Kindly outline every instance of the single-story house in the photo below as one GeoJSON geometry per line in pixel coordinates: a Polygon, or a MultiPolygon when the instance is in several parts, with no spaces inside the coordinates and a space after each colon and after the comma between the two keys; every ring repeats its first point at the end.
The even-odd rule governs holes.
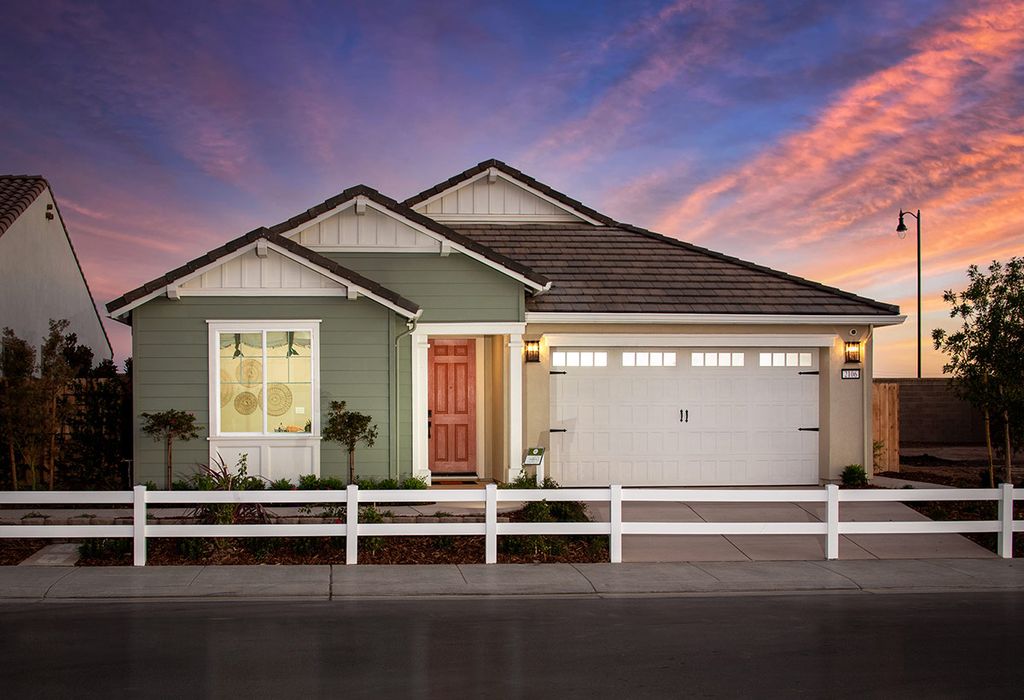
{"type": "Polygon", "coordinates": [[[9,327],[21,338],[38,348],[49,333],[49,320],[67,319],[80,344],[90,347],[96,360],[111,359],[113,351],[49,183],[41,176],[17,175],[0,175],[0,328],[9,327]]]}
{"type": "MultiPolygon", "coordinates": [[[[898,308],[616,221],[498,160],[487,160],[400,203],[366,186],[356,186],[275,226],[253,230],[112,301],[107,311],[133,328],[135,414],[175,408],[194,412],[209,436],[175,447],[176,464],[247,456],[250,471],[273,479],[311,473],[344,477],[346,469],[341,447],[320,440],[324,411],[336,399],[372,417],[380,433],[375,445],[356,452],[359,476],[419,476],[436,482],[451,479],[510,480],[519,474],[526,448],[544,447],[546,472],[564,485],[717,485],[812,484],[834,479],[851,462],[871,468],[872,335],[875,328],[903,322],[898,308]]],[[[136,431],[136,479],[160,480],[162,447],[136,431]]]]}

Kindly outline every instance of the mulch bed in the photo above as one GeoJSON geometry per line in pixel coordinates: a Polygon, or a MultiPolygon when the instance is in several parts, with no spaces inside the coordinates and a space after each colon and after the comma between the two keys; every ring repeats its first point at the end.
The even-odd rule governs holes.
{"type": "MultiPolygon", "coordinates": [[[[199,540],[153,539],[148,541],[147,565],[306,565],[345,564],[345,538],[316,537],[311,538],[224,538],[199,540]]],[[[417,537],[394,537],[360,538],[359,563],[364,564],[483,564],[485,557],[485,541],[481,536],[421,536],[417,537]]],[[[504,537],[499,537],[499,563],[591,563],[608,561],[607,538],[551,537],[561,544],[557,552],[509,553],[501,551],[504,537]]],[[[132,564],[130,552],[113,549],[96,556],[84,557],[78,562],[78,566],[111,566],[132,564]]]]}
{"type": "Polygon", "coordinates": [[[42,539],[2,539],[0,542],[0,566],[16,565],[35,553],[52,542],[50,540],[42,539]]]}

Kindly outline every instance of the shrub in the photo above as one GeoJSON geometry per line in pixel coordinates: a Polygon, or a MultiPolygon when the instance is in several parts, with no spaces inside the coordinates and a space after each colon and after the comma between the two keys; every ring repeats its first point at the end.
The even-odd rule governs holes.
{"type": "Polygon", "coordinates": [[[91,538],[83,541],[79,548],[79,553],[82,558],[89,559],[122,558],[132,551],[132,540],[125,538],[91,538]]]}
{"type": "MultiPolygon", "coordinates": [[[[190,478],[190,485],[196,490],[264,490],[264,481],[260,477],[247,475],[247,455],[242,454],[232,471],[221,458],[215,458],[212,465],[200,465],[201,471],[190,478]]],[[[222,504],[206,504],[198,506],[189,511],[189,515],[204,523],[215,524],[250,523],[264,523],[268,521],[268,515],[262,503],[224,503],[222,504]]]]}
{"type": "Polygon", "coordinates": [[[862,465],[856,464],[851,464],[844,468],[841,474],[842,485],[849,487],[859,487],[868,485],[867,475],[862,465]]]}
{"type": "MultiPolygon", "coordinates": [[[[585,503],[570,501],[543,501],[528,502],[518,514],[518,519],[525,522],[590,522],[585,503]]],[[[541,556],[558,555],[563,554],[569,540],[564,536],[537,535],[499,537],[499,548],[506,553],[516,555],[541,556]]],[[[558,483],[548,476],[539,485],[535,475],[521,474],[516,480],[500,486],[501,488],[524,489],[559,489],[558,483]]],[[[599,546],[590,538],[586,538],[591,546],[599,546]]]]}
{"type": "Polygon", "coordinates": [[[295,487],[291,480],[286,478],[282,478],[271,481],[266,487],[271,490],[293,490],[295,487]]]}

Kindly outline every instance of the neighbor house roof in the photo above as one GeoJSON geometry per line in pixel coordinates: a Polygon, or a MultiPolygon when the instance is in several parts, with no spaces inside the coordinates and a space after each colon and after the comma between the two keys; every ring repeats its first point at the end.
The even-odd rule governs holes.
{"type": "Polygon", "coordinates": [[[581,224],[547,224],[458,226],[460,233],[521,262],[550,278],[554,284],[548,293],[527,299],[528,312],[619,313],[836,315],[898,315],[899,308],[749,262],[627,224],[596,226],[581,224]]]}
{"type": "Polygon", "coordinates": [[[5,232],[48,186],[46,180],[40,176],[18,175],[0,175],[0,237],[5,232]]]}
{"type": "Polygon", "coordinates": [[[520,275],[542,288],[548,285],[549,281],[546,277],[518,261],[502,254],[422,214],[368,186],[360,184],[349,188],[317,205],[283,222],[271,227],[271,231],[282,234],[292,230],[314,219],[359,196],[363,196],[394,213],[429,230],[447,240],[457,244],[496,264],[520,275]]]}
{"type": "Polygon", "coordinates": [[[581,202],[562,193],[497,159],[490,159],[481,162],[474,166],[405,200],[402,204],[409,207],[413,207],[482,173],[491,167],[572,209],[602,224],[613,225],[617,223],[610,217],[587,206],[581,202]]]}
{"type": "Polygon", "coordinates": [[[264,239],[353,284],[360,287],[402,309],[411,317],[418,315],[420,306],[378,283],[267,228],[261,227],[245,234],[129,292],[107,304],[107,312],[113,314],[147,296],[154,294],[226,256],[259,240],[264,239]]]}

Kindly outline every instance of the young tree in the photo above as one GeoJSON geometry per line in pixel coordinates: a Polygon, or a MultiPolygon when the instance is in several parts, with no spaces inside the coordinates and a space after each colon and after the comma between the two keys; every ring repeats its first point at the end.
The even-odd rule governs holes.
{"type": "Polygon", "coordinates": [[[0,431],[5,447],[5,453],[9,466],[12,489],[17,490],[19,485],[18,462],[19,447],[24,435],[24,426],[29,418],[27,414],[27,390],[35,369],[35,350],[28,342],[18,337],[11,328],[5,327],[0,338],[0,431]]]}
{"type": "Polygon", "coordinates": [[[983,412],[989,456],[989,477],[994,485],[994,463],[991,433],[991,421],[993,414],[1000,416],[1003,425],[1005,481],[1012,484],[1012,416],[1019,414],[1024,400],[1021,378],[1024,374],[1024,259],[1014,257],[1005,266],[995,260],[984,273],[975,265],[968,267],[968,287],[958,294],[950,290],[945,292],[943,298],[951,307],[950,317],[962,319],[961,328],[951,334],[939,328],[932,333],[935,347],[950,357],[943,371],[952,376],[954,389],[983,412]]]}
{"type": "Polygon", "coordinates": [[[154,413],[142,413],[143,422],[142,431],[158,442],[164,442],[165,449],[166,486],[169,491],[172,487],[173,477],[173,444],[175,440],[188,441],[199,437],[195,416],[190,413],[175,409],[170,409],[165,411],[154,413]]]}
{"type": "Polygon", "coordinates": [[[53,490],[55,482],[57,459],[57,437],[65,423],[68,411],[67,390],[69,382],[75,377],[77,368],[73,367],[69,361],[69,356],[79,362],[88,361],[91,368],[92,353],[87,349],[88,358],[76,357],[77,336],[66,332],[70,324],[67,320],[51,320],[49,324],[49,332],[40,349],[39,380],[37,384],[40,427],[43,433],[40,437],[41,443],[39,454],[47,472],[48,489],[53,490]]]}
{"type": "Polygon", "coordinates": [[[339,443],[346,448],[348,457],[349,475],[349,483],[355,483],[355,451],[357,446],[361,441],[368,447],[372,447],[378,435],[377,427],[373,424],[370,416],[347,410],[345,402],[332,401],[322,436],[325,440],[339,443]]]}

